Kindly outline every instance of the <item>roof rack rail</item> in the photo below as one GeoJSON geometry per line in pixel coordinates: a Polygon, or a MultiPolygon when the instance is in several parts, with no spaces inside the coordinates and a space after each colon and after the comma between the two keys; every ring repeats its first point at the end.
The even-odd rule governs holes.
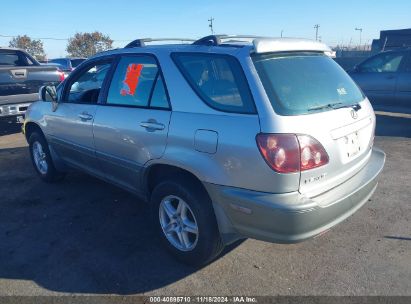
{"type": "Polygon", "coordinates": [[[248,39],[263,38],[259,36],[247,35],[227,35],[221,34],[223,35],[211,35],[203,37],[195,41],[195,42],[192,44],[197,45],[216,46],[222,44],[222,40],[231,39],[248,39]]]}
{"type": "Polygon", "coordinates": [[[126,45],[124,48],[144,47],[145,46],[147,42],[166,41],[178,41],[185,42],[183,41],[191,42],[195,41],[195,39],[185,38],[140,38],[142,39],[138,39],[134,40],[126,45]]]}

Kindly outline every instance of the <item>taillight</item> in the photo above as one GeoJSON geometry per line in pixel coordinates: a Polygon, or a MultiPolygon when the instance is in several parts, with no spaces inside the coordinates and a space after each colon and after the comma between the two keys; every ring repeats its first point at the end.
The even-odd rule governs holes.
{"type": "Polygon", "coordinates": [[[57,72],[59,76],[59,81],[61,82],[65,79],[65,75],[63,71],[59,69],[57,69],[57,72]]]}
{"type": "Polygon", "coordinates": [[[305,135],[298,135],[297,137],[299,142],[301,154],[300,159],[300,170],[303,171],[319,167],[324,165],[328,163],[329,159],[328,155],[322,145],[315,139],[309,136],[305,135]]]}
{"type": "Polygon", "coordinates": [[[289,173],[298,172],[300,167],[299,164],[299,146],[296,135],[290,134],[258,134],[257,137],[257,143],[261,153],[268,165],[274,170],[281,173],[289,173]]]}
{"type": "Polygon", "coordinates": [[[283,134],[259,134],[256,139],[260,152],[267,163],[274,171],[281,173],[292,173],[311,169],[322,166],[328,163],[329,160],[328,155],[320,143],[312,137],[305,135],[283,134]]]}

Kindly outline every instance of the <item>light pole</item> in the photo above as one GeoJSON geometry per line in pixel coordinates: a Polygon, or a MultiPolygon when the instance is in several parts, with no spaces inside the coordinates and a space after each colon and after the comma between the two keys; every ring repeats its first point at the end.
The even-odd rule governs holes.
{"type": "Polygon", "coordinates": [[[355,28],[355,30],[360,32],[360,39],[359,46],[361,46],[362,40],[362,34],[363,28],[355,28]]]}
{"type": "Polygon", "coordinates": [[[210,31],[211,29],[211,34],[214,34],[213,25],[214,18],[212,16],[209,20],[208,18],[209,23],[210,31]]]}
{"type": "Polygon", "coordinates": [[[317,23],[314,27],[316,30],[316,41],[318,41],[318,33],[320,25],[318,24],[317,23]]]}

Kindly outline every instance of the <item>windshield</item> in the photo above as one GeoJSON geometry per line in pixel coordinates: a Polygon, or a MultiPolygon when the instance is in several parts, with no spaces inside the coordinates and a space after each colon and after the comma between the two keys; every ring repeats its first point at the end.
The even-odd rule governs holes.
{"type": "Polygon", "coordinates": [[[297,115],[329,110],[337,107],[348,106],[359,103],[365,98],[360,90],[354,82],[346,73],[342,68],[329,57],[321,53],[299,52],[295,53],[257,54],[252,56],[254,64],[267,94],[276,113],[283,115],[297,115]]]}

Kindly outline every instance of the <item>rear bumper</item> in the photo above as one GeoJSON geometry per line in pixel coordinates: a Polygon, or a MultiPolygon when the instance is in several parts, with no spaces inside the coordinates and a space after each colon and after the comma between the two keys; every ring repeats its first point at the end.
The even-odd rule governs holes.
{"type": "Polygon", "coordinates": [[[382,170],[385,162],[385,153],[375,147],[366,166],[354,176],[342,184],[316,197],[308,198],[297,192],[281,194],[264,193],[212,184],[205,184],[213,202],[221,234],[226,242],[239,238],[245,237],[280,243],[292,243],[302,241],[318,235],[336,225],[351,215],[366,203],[376,189],[378,177],[382,170]]]}

